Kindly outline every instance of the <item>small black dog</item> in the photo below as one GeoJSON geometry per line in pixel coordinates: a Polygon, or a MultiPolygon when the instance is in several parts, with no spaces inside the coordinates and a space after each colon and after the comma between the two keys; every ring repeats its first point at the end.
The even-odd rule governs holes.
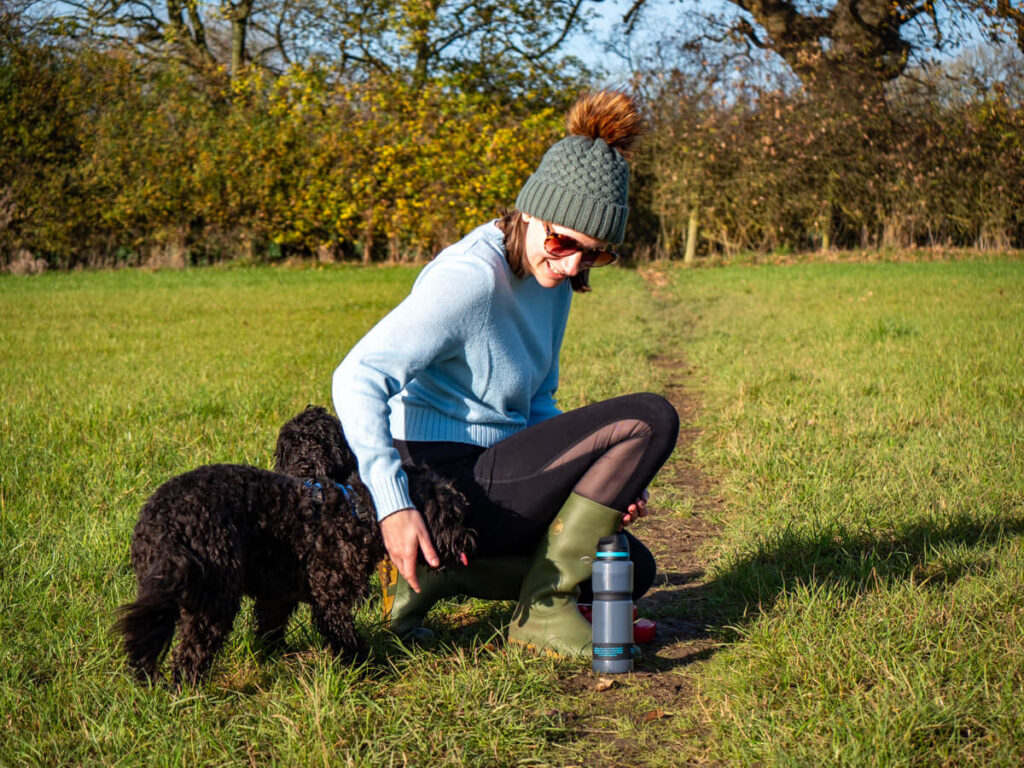
{"type": "MultiPolygon", "coordinates": [[[[358,474],[356,460],[349,447],[338,418],[319,406],[311,405],[280,428],[275,450],[275,471],[300,478],[325,477],[336,483],[347,483],[361,490],[369,501],[369,495],[358,474]]],[[[452,564],[442,552],[472,554],[476,542],[474,530],[464,528],[468,507],[466,500],[448,479],[442,477],[427,466],[421,465],[407,470],[411,497],[416,507],[424,516],[432,539],[444,566],[452,564]]]]}
{"type": "MultiPolygon", "coordinates": [[[[370,574],[385,552],[372,500],[358,475],[338,420],[321,408],[311,407],[281,428],[275,453],[277,473],[245,465],[207,465],[164,482],[143,506],[132,537],[131,558],[138,585],[137,601],[123,607],[113,630],[122,634],[129,662],[141,679],[153,679],[178,627],[179,643],[171,658],[174,683],[195,683],[205,674],[230,631],[244,594],[254,597],[257,631],[271,647],[282,644],[287,621],[299,602],[310,602],[314,624],[335,654],[351,660],[364,652],[353,622],[353,610],[367,594],[370,574]]],[[[424,516],[443,565],[454,565],[475,547],[475,534],[464,526],[465,500],[450,484],[425,469],[410,477],[415,502],[424,516]]]]}

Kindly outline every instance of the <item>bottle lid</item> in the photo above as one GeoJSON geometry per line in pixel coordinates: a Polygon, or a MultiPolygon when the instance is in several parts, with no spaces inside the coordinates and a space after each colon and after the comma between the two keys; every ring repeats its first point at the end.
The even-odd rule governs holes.
{"type": "Polygon", "coordinates": [[[610,536],[603,537],[598,541],[596,554],[598,558],[605,557],[612,557],[616,558],[629,556],[629,545],[628,540],[623,533],[617,533],[610,536]]]}

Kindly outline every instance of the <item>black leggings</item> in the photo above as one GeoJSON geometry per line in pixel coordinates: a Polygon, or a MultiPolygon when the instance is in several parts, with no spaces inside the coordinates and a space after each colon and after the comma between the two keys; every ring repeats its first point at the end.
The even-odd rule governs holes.
{"type": "MultiPolygon", "coordinates": [[[[643,393],[615,398],[565,413],[523,430],[487,449],[462,443],[394,441],[406,468],[423,463],[451,479],[471,504],[469,524],[478,531],[477,557],[531,554],[566,499],[572,492],[622,512],[639,497],[672,452],[678,432],[678,416],[672,405],[658,395],[643,393]]],[[[644,594],[653,582],[656,568],[652,554],[634,537],[628,534],[634,566],[634,597],[644,594]]],[[[589,585],[583,585],[580,601],[587,601],[589,585]]]]}

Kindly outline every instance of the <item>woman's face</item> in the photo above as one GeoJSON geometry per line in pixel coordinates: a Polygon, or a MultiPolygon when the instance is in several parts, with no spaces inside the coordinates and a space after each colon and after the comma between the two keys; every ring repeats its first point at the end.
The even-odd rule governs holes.
{"type": "MultiPolygon", "coordinates": [[[[548,288],[555,287],[571,276],[576,275],[581,269],[580,263],[582,254],[578,252],[561,258],[551,256],[543,247],[546,236],[545,224],[542,220],[524,213],[521,217],[528,223],[525,242],[526,261],[530,272],[541,286],[548,288]]],[[[604,243],[577,231],[560,225],[551,224],[547,226],[553,233],[569,235],[574,238],[585,248],[602,248],[604,243]]]]}

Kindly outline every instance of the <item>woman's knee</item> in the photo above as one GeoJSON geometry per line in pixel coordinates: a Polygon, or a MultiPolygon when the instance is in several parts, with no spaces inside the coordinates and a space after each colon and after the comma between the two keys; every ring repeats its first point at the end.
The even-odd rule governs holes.
{"type": "Polygon", "coordinates": [[[663,396],[653,393],[646,392],[625,396],[631,399],[630,408],[633,417],[648,425],[661,452],[667,458],[676,444],[680,423],[678,414],[674,406],[663,396]]]}
{"type": "Polygon", "coordinates": [[[654,427],[669,432],[677,432],[679,427],[679,418],[675,407],[664,397],[655,393],[636,393],[637,407],[644,413],[644,419],[654,427]]]}

